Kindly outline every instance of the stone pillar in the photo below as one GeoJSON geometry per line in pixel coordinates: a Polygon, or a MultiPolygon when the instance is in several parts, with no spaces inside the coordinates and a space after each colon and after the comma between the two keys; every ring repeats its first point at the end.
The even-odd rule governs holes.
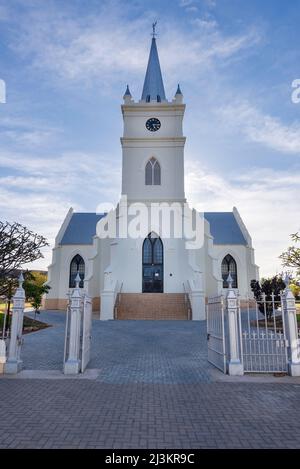
{"type": "Polygon", "coordinates": [[[205,308],[205,299],[204,295],[202,291],[192,291],[189,296],[192,310],[192,320],[204,320],[206,319],[205,308]]]}
{"type": "Polygon", "coordinates": [[[243,365],[240,358],[240,338],[238,324],[238,298],[235,292],[232,288],[232,284],[233,280],[230,273],[227,280],[228,284],[228,291],[226,300],[228,319],[228,329],[229,337],[230,355],[229,360],[228,371],[229,375],[243,375],[244,373],[243,365]]]}
{"type": "Polygon", "coordinates": [[[300,341],[298,337],[298,331],[295,299],[293,294],[289,287],[289,278],[286,274],[285,280],[286,288],[283,293],[283,313],[285,324],[286,331],[286,335],[288,342],[288,354],[289,364],[288,362],[289,374],[292,376],[300,376],[300,341]]]}
{"type": "Polygon", "coordinates": [[[21,272],[19,279],[19,285],[13,298],[13,307],[11,327],[11,332],[9,342],[8,358],[4,368],[6,374],[13,374],[17,373],[21,370],[22,366],[22,361],[20,358],[22,339],[23,322],[24,314],[25,296],[25,292],[22,286],[24,281],[23,276],[21,272]]]}
{"type": "Polygon", "coordinates": [[[71,295],[70,314],[70,331],[68,349],[68,358],[64,365],[64,374],[78,374],[80,370],[80,338],[82,318],[82,298],[81,291],[79,287],[80,281],[80,277],[78,272],[75,281],[75,287],[71,295]]]}

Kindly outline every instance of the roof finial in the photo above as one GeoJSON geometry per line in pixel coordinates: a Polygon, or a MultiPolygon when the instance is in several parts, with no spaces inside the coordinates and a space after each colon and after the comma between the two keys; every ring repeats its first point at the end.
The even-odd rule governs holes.
{"type": "Polygon", "coordinates": [[[156,29],[157,22],[156,20],[153,24],[152,22],[152,28],[153,32],[152,33],[152,37],[155,38],[156,34],[155,27],[156,29]]]}

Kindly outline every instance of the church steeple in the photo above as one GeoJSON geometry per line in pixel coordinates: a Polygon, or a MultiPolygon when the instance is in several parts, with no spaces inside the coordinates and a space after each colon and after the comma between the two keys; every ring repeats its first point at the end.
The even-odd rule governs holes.
{"type": "Polygon", "coordinates": [[[162,76],[158,54],[156,43],[155,34],[155,30],[156,22],[153,25],[153,35],[149,57],[145,78],[144,83],[142,95],[141,99],[147,102],[154,101],[160,102],[166,100],[165,93],[162,76]]]}

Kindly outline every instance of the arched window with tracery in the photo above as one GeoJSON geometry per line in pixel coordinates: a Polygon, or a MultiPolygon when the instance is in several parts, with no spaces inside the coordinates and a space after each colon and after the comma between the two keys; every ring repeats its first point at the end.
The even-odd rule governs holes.
{"type": "Polygon", "coordinates": [[[69,284],[69,288],[75,288],[75,279],[78,271],[81,279],[79,286],[81,288],[83,288],[84,284],[85,268],[85,264],[83,258],[78,254],[73,257],[73,258],[70,264],[69,284]]]}
{"type": "Polygon", "coordinates": [[[229,274],[229,272],[233,280],[232,287],[234,288],[238,288],[237,273],[237,266],[236,262],[233,257],[229,254],[227,254],[224,258],[221,265],[223,284],[223,288],[228,288],[228,286],[227,279],[229,274]]]}
{"type": "Polygon", "coordinates": [[[147,163],[145,169],[145,184],[148,185],[160,185],[161,183],[161,168],[159,163],[155,157],[151,157],[151,158],[147,163]]]}

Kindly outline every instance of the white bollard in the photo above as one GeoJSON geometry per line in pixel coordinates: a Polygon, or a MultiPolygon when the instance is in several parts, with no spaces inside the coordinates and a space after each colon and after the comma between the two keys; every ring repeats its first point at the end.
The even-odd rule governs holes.
{"type": "Polygon", "coordinates": [[[80,281],[80,277],[78,272],[75,281],[75,287],[73,291],[71,296],[70,313],[70,330],[69,343],[68,358],[64,365],[64,374],[78,374],[80,370],[80,340],[81,326],[82,304],[82,297],[81,292],[79,287],[80,281]]]}
{"type": "Polygon", "coordinates": [[[228,291],[226,301],[228,317],[228,326],[229,338],[230,354],[228,368],[228,375],[243,375],[244,373],[243,365],[240,358],[240,352],[239,341],[240,341],[238,325],[238,300],[237,296],[235,292],[232,288],[232,284],[233,280],[230,274],[227,279],[228,285],[228,291]]]}
{"type": "Polygon", "coordinates": [[[287,274],[285,278],[286,288],[283,293],[283,300],[284,318],[286,330],[286,335],[288,340],[289,360],[289,374],[292,376],[300,376],[300,341],[298,337],[298,333],[295,298],[293,294],[289,287],[289,278],[287,274]]]}
{"type": "Polygon", "coordinates": [[[19,285],[13,298],[13,311],[12,316],[11,331],[9,343],[8,357],[4,369],[6,374],[13,374],[17,373],[21,370],[22,366],[22,361],[20,358],[22,339],[23,322],[24,314],[25,296],[25,292],[22,286],[24,279],[21,272],[19,279],[19,285]]]}

